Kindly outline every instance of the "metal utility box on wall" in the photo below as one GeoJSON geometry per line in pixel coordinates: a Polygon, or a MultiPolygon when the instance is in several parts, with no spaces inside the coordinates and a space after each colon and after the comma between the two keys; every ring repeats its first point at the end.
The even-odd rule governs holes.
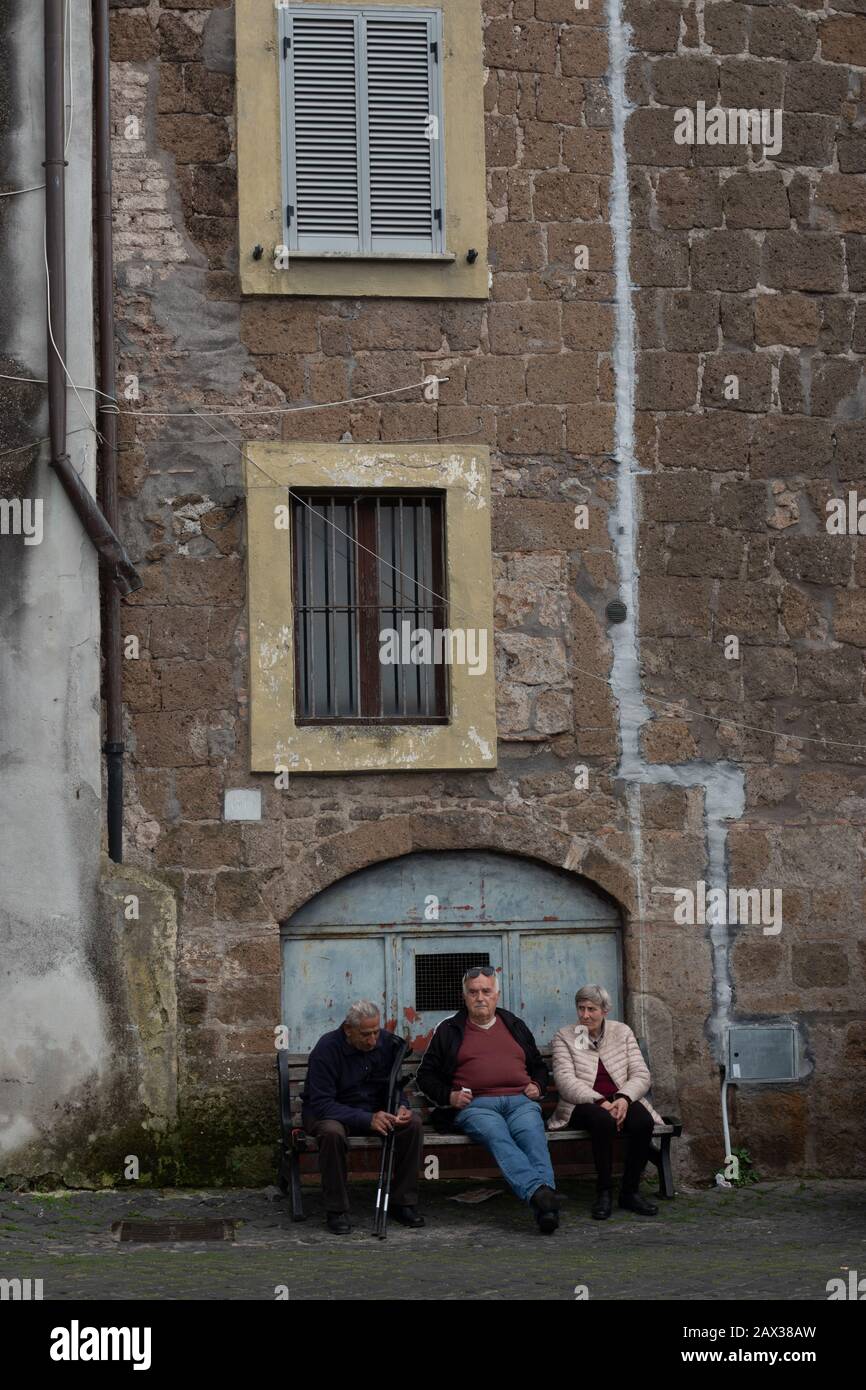
{"type": "Polygon", "coordinates": [[[798,1077],[796,1031],[794,1025],[766,1026],[731,1027],[728,1031],[728,1079],[730,1083],[745,1081],[794,1081],[798,1077]]]}

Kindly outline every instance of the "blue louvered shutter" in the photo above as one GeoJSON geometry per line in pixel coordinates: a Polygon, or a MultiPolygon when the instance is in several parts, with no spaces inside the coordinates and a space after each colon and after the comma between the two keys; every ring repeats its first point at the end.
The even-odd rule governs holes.
{"type": "Polygon", "coordinates": [[[436,53],[433,16],[403,11],[399,16],[380,12],[365,18],[366,56],[367,136],[371,251],[376,252],[434,252],[437,227],[436,175],[437,153],[441,147],[441,131],[436,128],[441,119],[435,90],[438,86],[434,57],[436,53]]]}
{"type": "Polygon", "coordinates": [[[279,10],[284,67],[282,90],[284,143],[285,237],[290,250],[307,254],[426,255],[444,251],[443,146],[440,70],[441,16],[434,10],[328,8],[279,10]]]}
{"type": "Polygon", "coordinates": [[[360,211],[361,155],[359,127],[358,17],[352,14],[291,13],[287,65],[287,119],[289,144],[287,217],[290,248],[305,251],[361,251],[361,218],[360,211]]]}

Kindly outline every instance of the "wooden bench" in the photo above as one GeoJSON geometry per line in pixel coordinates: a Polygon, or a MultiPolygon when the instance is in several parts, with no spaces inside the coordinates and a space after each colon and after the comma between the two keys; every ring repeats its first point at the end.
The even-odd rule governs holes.
{"type": "MultiPolygon", "coordinates": [[[[293,1221],[304,1220],[301,1180],[301,1156],[317,1153],[318,1143],[302,1129],[301,1094],[307,1071],[307,1056],[278,1051],[276,1061],[278,1075],[281,1136],[277,1183],[281,1190],[290,1196],[293,1221]]],[[[406,1056],[403,1071],[404,1089],[425,1120],[424,1148],[435,1149],[474,1145],[475,1141],[459,1133],[439,1133],[427,1121],[428,1106],[425,1098],[418,1093],[414,1085],[414,1076],[420,1062],[420,1055],[411,1053],[406,1056]]],[[[682,1133],[682,1125],[674,1118],[664,1117],[664,1123],[654,1125],[650,1159],[659,1172],[659,1196],[672,1199],[675,1195],[670,1154],[671,1141],[682,1133]]],[[[560,1129],[546,1132],[550,1144],[589,1140],[589,1131],[560,1129]]],[[[381,1152],[381,1139],[372,1133],[368,1136],[348,1137],[349,1151],[373,1150],[381,1152]]],[[[555,1089],[550,1087],[541,1104],[547,1122],[555,1108],[558,1098],[555,1089]]],[[[550,1053],[544,1053],[545,1060],[550,1067],[550,1053]]],[[[558,1155],[554,1147],[552,1159],[558,1155]]]]}

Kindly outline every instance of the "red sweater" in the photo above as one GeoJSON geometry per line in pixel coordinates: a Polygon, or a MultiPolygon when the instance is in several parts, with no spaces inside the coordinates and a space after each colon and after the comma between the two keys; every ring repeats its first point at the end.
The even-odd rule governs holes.
{"type": "MultiPolygon", "coordinates": [[[[617,1087],[603,1065],[601,1058],[599,1058],[597,1072],[593,1086],[594,1090],[600,1093],[604,1101],[612,1101],[617,1091],[617,1087]]],[[[603,1101],[597,1101],[596,1104],[601,1104],[603,1101]]]]}
{"type": "Polygon", "coordinates": [[[468,1020],[458,1055],[452,1086],[455,1091],[467,1086],[474,1096],[500,1096],[521,1094],[530,1083],[523,1049],[501,1020],[497,1019],[490,1029],[482,1028],[468,1020]]]}

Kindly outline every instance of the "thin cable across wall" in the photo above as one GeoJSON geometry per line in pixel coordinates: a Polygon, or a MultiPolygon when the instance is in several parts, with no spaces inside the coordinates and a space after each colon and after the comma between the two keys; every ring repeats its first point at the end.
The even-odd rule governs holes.
{"type": "MultiPolygon", "coordinates": [[[[109,402],[101,411],[143,418],[200,418],[213,428],[211,416],[227,420],[238,414],[255,418],[326,409],[378,399],[429,386],[434,379],[438,383],[448,382],[449,378],[429,376],[421,381],[390,390],[336,401],[289,407],[225,407],[219,410],[155,411],[120,408],[116,396],[91,386],[80,386],[73,382],[65,362],[57,351],[50,318],[50,278],[44,233],[43,252],[45,264],[46,286],[49,301],[48,322],[49,337],[69,383],[94,434],[101,442],[103,437],[80,397],[79,391],[91,392],[109,402]]],[[[683,709],[684,700],[676,701],[645,695],[646,702],[675,711],[680,718],[701,720],[734,729],[806,743],[866,751],[866,745],[778,731],[696,711],[687,706],[683,709]]],[[[64,0],[65,53],[64,84],[69,87],[68,114],[64,152],[68,152],[75,117],[74,83],[72,77],[71,36],[71,0],[64,0]]],[[[572,666],[574,672],[602,684],[613,694],[609,679],[580,667],[572,666]]],[[[48,385],[46,380],[0,373],[0,379],[36,385],[48,385]]],[[[45,183],[0,192],[0,197],[10,197],[45,188],[45,183]]],[[[0,459],[49,441],[43,438],[3,451],[0,459]]],[[[374,552],[368,551],[379,562],[406,579],[411,578],[374,552]]],[[[252,462],[234,440],[216,430],[217,434],[238,451],[245,460],[252,462]]],[[[367,550],[356,538],[335,527],[349,542],[363,550],[367,550]]],[[[285,487],[257,462],[256,467],[280,487],[285,487]]],[[[306,501],[286,487],[287,495],[307,506],[306,501]]],[[[422,585],[439,602],[447,603],[445,597],[422,585]]],[[[588,495],[589,489],[580,482],[579,487],[588,495]]],[[[74,429],[70,434],[84,431],[74,429]]]]}
{"type": "MultiPolygon", "coordinates": [[[[278,487],[286,489],[287,496],[308,507],[306,500],[268,472],[260,462],[253,462],[238,443],[213,425],[213,417],[223,419],[240,414],[256,417],[264,415],[280,415],[312,410],[320,410],[382,398],[426,387],[432,379],[428,377],[418,382],[381,392],[335,401],[302,406],[278,407],[227,407],[221,410],[151,411],[123,410],[116,406],[116,398],[93,387],[81,387],[107,399],[111,404],[100,408],[106,411],[114,409],[118,415],[167,419],[178,418],[200,419],[254,467],[278,487]]],[[[696,720],[731,729],[825,747],[847,748],[866,753],[866,744],[785,732],[695,710],[685,703],[685,697],[675,700],[644,694],[646,702],[687,721],[696,720]]],[[[350,542],[405,579],[412,579],[389,562],[364,546],[354,537],[335,526],[336,530],[350,542]]],[[[610,679],[573,664],[571,669],[576,673],[605,686],[613,694],[610,679]]],[[[0,374],[0,378],[36,384],[46,384],[43,380],[0,374]]],[[[421,585],[432,597],[445,604],[449,601],[428,587],[421,585]]],[[[472,619],[474,615],[462,612],[451,603],[450,610],[472,619]]],[[[433,378],[440,383],[448,381],[447,377],[433,378]]],[[[587,493],[586,485],[579,483],[580,488],[587,493]]],[[[425,471],[429,465],[416,465],[425,471]]],[[[336,525],[325,517],[327,525],[336,525]]]]}
{"type": "MultiPolygon", "coordinates": [[[[683,709],[684,700],[676,701],[645,695],[646,701],[664,710],[671,710],[679,718],[702,720],[721,726],[738,729],[748,732],[764,734],[775,739],[780,738],[815,744],[825,747],[829,746],[853,749],[866,753],[866,745],[824,738],[818,738],[755,726],[721,716],[715,716],[694,710],[687,706],[683,709]]],[[[207,422],[223,440],[236,450],[246,462],[263,473],[279,488],[285,488],[287,495],[305,506],[309,506],[305,499],[294,492],[291,487],[274,478],[262,464],[251,460],[242,447],[220,431],[208,420],[207,422]]],[[[355,538],[340,528],[328,518],[321,517],[352,544],[372,555],[379,562],[403,578],[412,579],[398,568],[363,545],[355,538]]],[[[574,665],[570,668],[576,673],[602,684],[613,694],[609,679],[574,665]]],[[[421,585],[430,594],[444,604],[448,604],[448,599],[425,586],[421,585]]],[[[474,621],[474,615],[464,612],[451,603],[450,610],[474,621]]]]}

